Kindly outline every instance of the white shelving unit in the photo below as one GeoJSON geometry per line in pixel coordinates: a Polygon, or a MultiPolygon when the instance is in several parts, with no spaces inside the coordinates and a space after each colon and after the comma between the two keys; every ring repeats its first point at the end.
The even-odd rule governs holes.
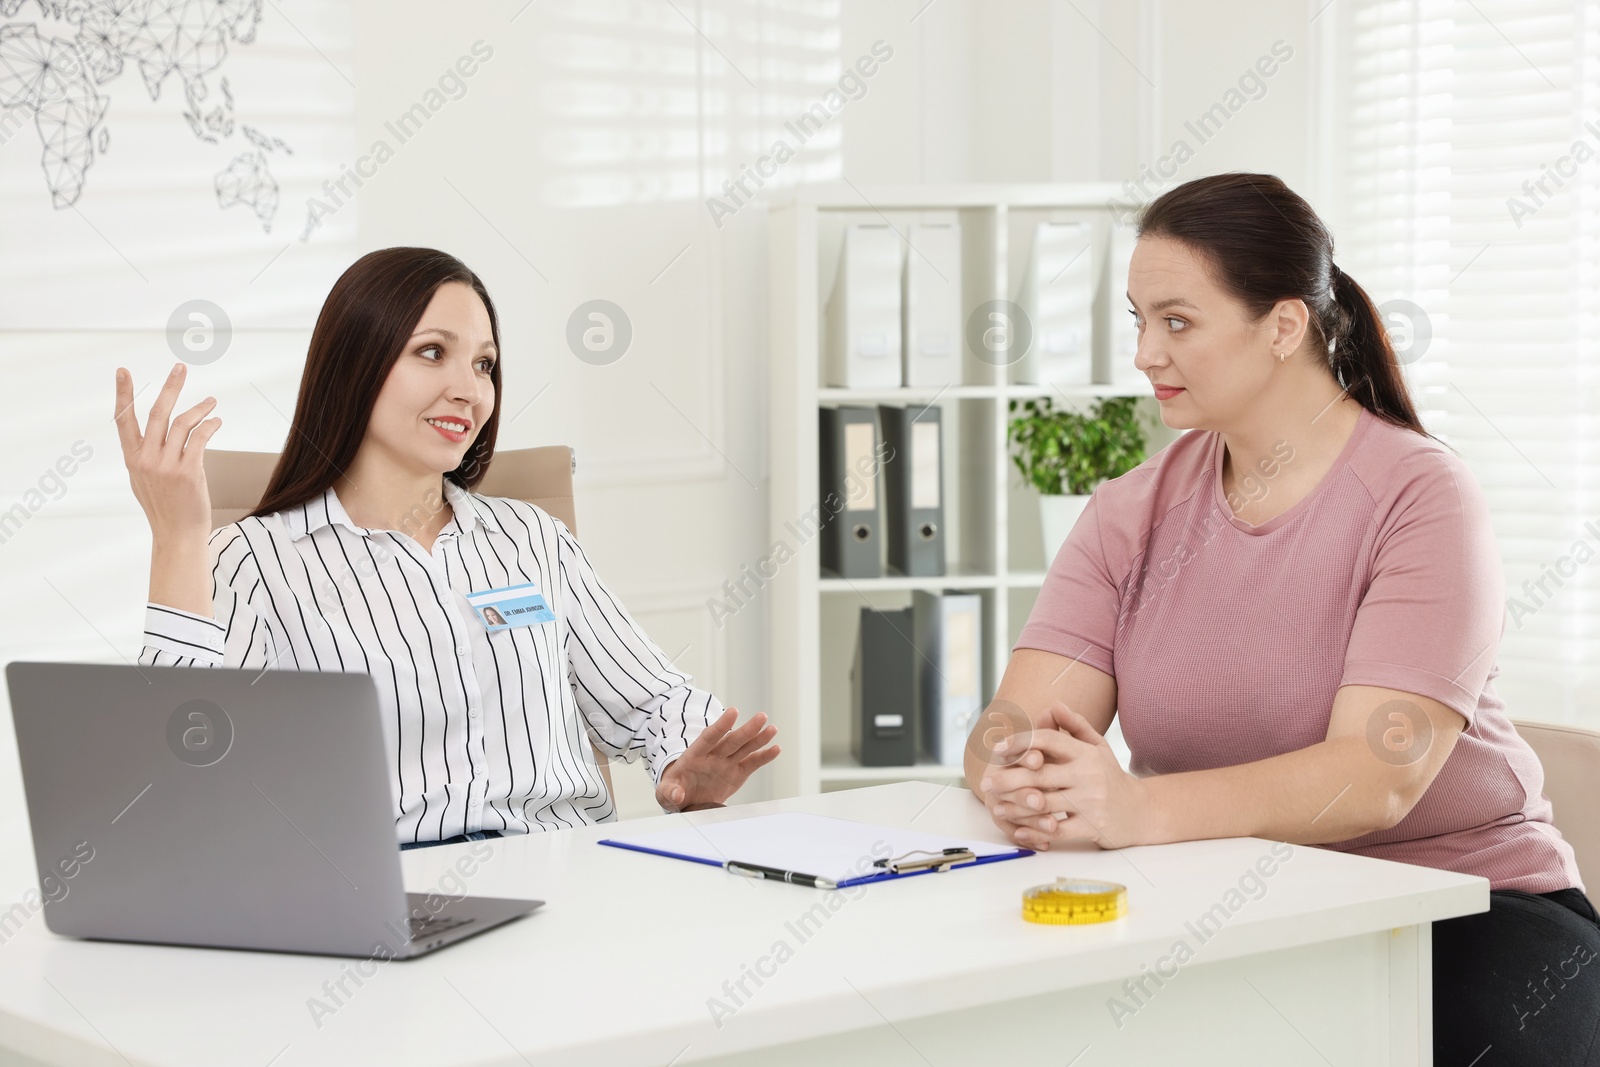
{"type": "MultiPolygon", "coordinates": [[[[1012,368],[992,365],[966,350],[961,383],[943,388],[849,389],[821,385],[821,306],[832,285],[842,230],[847,223],[888,223],[904,236],[909,222],[959,221],[962,235],[962,321],[985,300],[1012,298],[1036,222],[1108,218],[1121,189],[1109,184],[859,187],[843,184],[795,188],[773,197],[769,214],[770,306],[770,537],[793,552],[767,587],[772,688],[767,705],[784,750],[775,766],[777,795],[795,795],[863,784],[909,779],[960,782],[962,768],[927,763],[887,768],[863,768],[849,757],[850,669],[861,606],[888,608],[908,605],[912,590],[970,590],[982,594],[985,614],[985,698],[991,696],[1046,573],[1035,498],[1015,474],[1006,448],[1007,407],[1012,400],[1045,396],[1080,406],[1104,396],[1149,395],[1149,387],[1098,385],[1066,387],[1017,383],[1012,368]],[[822,576],[819,537],[798,540],[795,523],[819,501],[818,408],[822,406],[923,403],[937,402],[944,411],[947,575],[937,578],[890,576],[863,580],[822,576]]],[[[1096,345],[1105,344],[1111,313],[1122,314],[1121,283],[1097,286],[1096,345]]],[[[1170,440],[1150,398],[1151,452],[1170,440]]]]}

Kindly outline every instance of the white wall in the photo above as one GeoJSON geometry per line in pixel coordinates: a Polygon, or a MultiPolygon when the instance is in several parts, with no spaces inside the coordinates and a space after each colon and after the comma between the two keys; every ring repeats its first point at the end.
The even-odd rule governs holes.
{"type": "Polygon", "coordinates": [[[974,0],[881,0],[843,5],[844,52],[852,56],[879,37],[902,49],[891,71],[846,118],[844,171],[854,182],[1138,180],[1141,164],[1154,164],[1184,138],[1194,155],[1167,184],[1229,170],[1269,171],[1301,190],[1312,186],[1311,90],[1323,0],[1018,0],[985,4],[974,0]],[[1241,77],[1280,40],[1293,55],[1257,88],[1249,87],[1219,133],[1203,141],[1183,126],[1237,87],[1241,77]]]}
{"type": "MultiPolygon", "coordinates": [[[[516,1],[446,6],[433,0],[355,0],[348,49],[326,45],[326,61],[356,85],[352,161],[480,38],[495,52],[452,99],[366,183],[340,219],[356,219],[349,258],[374,247],[427,244],[455,253],[484,277],[501,313],[505,390],[500,448],[567,441],[577,447],[580,532],[600,571],[663,647],[726,701],[752,713],[766,700],[765,616],[759,600],[717,629],[705,603],[742,565],[765,556],[765,243],[759,203],[715,224],[703,200],[761,151],[848,63],[882,38],[896,54],[778,181],[847,176],[854,182],[1128,179],[1177,135],[1199,101],[1213,102],[1280,36],[1292,42],[1296,57],[1183,169],[1182,178],[1234,167],[1275,170],[1295,185],[1309,179],[1306,125],[1310,63],[1303,4],[1260,0],[1200,4],[1066,0],[855,0],[758,12],[739,5],[516,1]],[[563,334],[571,310],[594,297],[622,305],[635,327],[632,348],[612,366],[587,365],[568,351],[563,334]],[[715,47],[684,21],[695,17],[715,47]]],[[[140,384],[158,379],[173,362],[158,324],[170,309],[156,308],[149,329],[19,331],[0,321],[0,361],[11,385],[11,444],[0,457],[0,501],[14,501],[78,437],[93,445],[94,459],[0,551],[0,587],[17,610],[0,619],[0,657],[117,661],[138,651],[148,563],[148,529],[128,489],[111,421],[113,366],[129,365],[140,384]]],[[[189,403],[214,392],[225,420],[216,448],[281,449],[309,333],[309,324],[239,331],[227,359],[190,371],[189,403]]],[[[0,819],[23,818],[9,728],[0,732],[0,819]]],[[[0,278],[42,268],[41,249],[16,245],[0,230],[0,278]]],[[[0,148],[0,181],[26,181],[16,138],[0,148]]],[[[265,17],[311,23],[314,0],[282,0],[265,17]]],[[[204,235],[174,234],[167,256],[178,261],[204,246],[204,235]]],[[[629,810],[641,810],[643,778],[624,768],[629,810]]],[[[262,281],[316,249],[292,243],[262,281]]],[[[322,179],[305,173],[300,196],[322,179]]]]}

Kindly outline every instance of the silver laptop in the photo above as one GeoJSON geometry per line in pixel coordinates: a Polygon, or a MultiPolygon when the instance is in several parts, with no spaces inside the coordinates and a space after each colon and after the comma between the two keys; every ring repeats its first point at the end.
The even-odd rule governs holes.
{"type": "Polygon", "coordinates": [[[58,934],[99,939],[383,958],[409,958],[458,941],[534,910],[543,901],[465,896],[454,878],[447,893],[407,894],[404,889],[377,691],[371,676],[359,673],[108,665],[58,662],[12,662],[6,672],[47,926],[58,934]]]}

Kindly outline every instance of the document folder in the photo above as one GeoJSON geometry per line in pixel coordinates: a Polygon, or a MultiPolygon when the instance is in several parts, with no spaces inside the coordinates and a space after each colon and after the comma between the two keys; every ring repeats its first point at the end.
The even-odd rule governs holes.
{"type": "Polygon", "coordinates": [[[882,576],[882,532],[884,507],[879,489],[882,456],[877,409],[864,407],[819,408],[819,498],[824,510],[820,551],[822,568],[846,578],[873,578],[882,576]]]}
{"type": "Polygon", "coordinates": [[[886,458],[882,467],[886,501],[885,538],[888,567],[899,574],[920,577],[945,575],[946,571],[942,465],[942,411],[937,405],[904,407],[880,406],[879,413],[883,428],[886,458]]]}
{"type": "Polygon", "coordinates": [[[922,750],[935,763],[958,766],[963,763],[969,735],[983,707],[983,665],[982,596],[977,593],[947,592],[942,594],[918,590],[913,592],[913,630],[917,653],[916,702],[921,723],[922,750]]]}
{"type": "Polygon", "coordinates": [[[908,225],[902,296],[903,383],[909,387],[941,387],[961,382],[962,358],[961,274],[960,227],[954,223],[908,225]]]}
{"type": "Polygon", "coordinates": [[[1017,301],[1032,322],[1032,341],[1018,366],[1018,381],[1038,384],[1083,385],[1091,383],[1093,297],[1095,262],[1092,253],[1092,225],[1087,222],[1041,222],[1037,226],[1017,301]]]}
{"type": "Polygon", "coordinates": [[[860,624],[856,655],[852,668],[852,753],[862,766],[907,766],[916,763],[916,724],[914,691],[916,675],[912,608],[883,611],[865,607],[860,609],[860,624]]]}
{"type": "Polygon", "coordinates": [[[1109,321],[1104,342],[1096,341],[1094,379],[1097,383],[1148,387],[1150,381],[1135,365],[1138,341],[1137,324],[1129,309],[1127,294],[1128,275],[1137,234],[1132,226],[1119,226],[1112,223],[1109,229],[1106,267],[1102,279],[1106,299],[1102,305],[1109,308],[1109,321]]]}
{"type": "Polygon", "coordinates": [[[857,388],[890,388],[902,385],[901,301],[903,244],[899,235],[887,225],[849,225],[844,228],[837,274],[824,314],[824,372],[826,385],[857,388]]]}

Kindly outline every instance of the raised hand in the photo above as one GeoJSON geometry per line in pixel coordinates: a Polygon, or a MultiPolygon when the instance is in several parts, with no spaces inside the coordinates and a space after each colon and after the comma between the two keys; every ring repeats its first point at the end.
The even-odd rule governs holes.
{"type": "Polygon", "coordinates": [[[666,811],[677,811],[695,807],[720,805],[739,789],[753,772],[777,757],[781,750],[777,745],[767,746],[777,732],[764,713],[758,713],[737,729],[733,728],[738,716],[737,708],[730,707],[699,734],[684,753],[672,762],[662,774],[656,790],[656,800],[666,811]]]}
{"type": "Polygon", "coordinates": [[[115,420],[133,492],[147,515],[155,545],[206,540],[211,530],[211,505],[202,459],[205,445],[221,425],[221,418],[205,418],[217,401],[209,396],[168,423],[186,374],[185,364],[176,364],[152,406],[143,434],[133,410],[134,394],[131,376],[124,368],[117,368],[115,420]]]}

